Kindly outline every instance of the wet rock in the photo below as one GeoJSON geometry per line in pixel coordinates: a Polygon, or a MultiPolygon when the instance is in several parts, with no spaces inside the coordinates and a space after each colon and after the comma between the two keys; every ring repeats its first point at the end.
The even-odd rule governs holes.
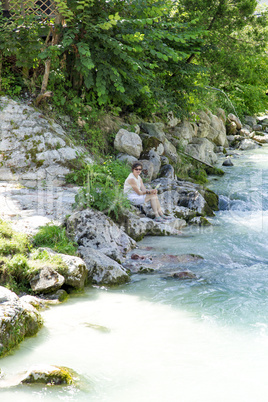
{"type": "Polygon", "coordinates": [[[239,147],[237,148],[240,150],[248,150],[255,149],[261,146],[257,143],[257,142],[250,139],[243,139],[240,143],[239,147]]]}
{"type": "Polygon", "coordinates": [[[136,260],[143,260],[147,257],[143,256],[133,253],[131,256],[131,259],[136,260]]]}
{"type": "Polygon", "coordinates": [[[195,217],[189,220],[189,224],[191,225],[204,226],[210,226],[211,224],[205,217],[199,216],[200,217],[195,217]]]}
{"type": "Polygon", "coordinates": [[[231,159],[230,158],[226,158],[222,164],[224,166],[233,166],[233,163],[231,159]]]}
{"type": "Polygon", "coordinates": [[[181,272],[177,272],[169,273],[171,274],[166,277],[167,279],[171,279],[170,278],[183,280],[184,279],[195,279],[197,278],[195,274],[190,271],[179,271],[181,272]]]}
{"type": "Polygon", "coordinates": [[[88,270],[88,279],[89,283],[100,285],[117,285],[128,282],[130,279],[123,266],[110,258],[101,252],[95,249],[88,247],[81,246],[78,250],[79,253],[85,262],[88,270]]]}
{"type": "Polygon", "coordinates": [[[158,257],[158,261],[162,263],[170,264],[171,263],[196,263],[203,260],[203,257],[199,255],[193,254],[184,254],[178,255],[162,254],[162,255],[158,257]]]}
{"type": "Polygon", "coordinates": [[[19,297],[14,293],[3,287],[0,287],[0,342],[1,346],[0,351],[0,356],[3,356],[24,340],[25,337],[32,336],[36,334],[43,324],[43,321],[41,316],[37,309],[27,302],[19,299],[19,297]]]}
{"type": "Polygon", "coordinates": [[[45,384],[51,386],[68,385],[72,385],[78,382],[78,375],[72,370],[66,367],[50,365],[41,364],[32,367],[25,373],[20,373],[16,375],[7,377],[0,380],[0,388],[12,387],[24,384],[24,385],[33,384],[45,384]]]}

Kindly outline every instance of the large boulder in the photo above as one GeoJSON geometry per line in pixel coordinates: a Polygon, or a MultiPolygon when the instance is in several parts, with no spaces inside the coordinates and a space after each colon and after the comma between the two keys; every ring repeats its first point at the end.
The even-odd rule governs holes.
{"type": "Polygon", "coordinates": [[[173,166],[169,164],[166,164],[162,166],[159,172],[159,177],[170,178],[168,179],[174,180],[175,178],[175,173],[174,168],[173,166]]]}
{"type": "Polygon", "coordinates": [[[132,239],[109,218],[104,214],[98,211],[91,209],[87,209],[82,211],[78,211],[74,213],[66,221],[67,233],[80,246],[93,248],[99,251],[120,263],[124,258],[125,254],[130,250],[136,246],[136,242],[132,239]]]}
{"type": "Polygon", "coordinates": [[[229,114],[228,115],[228,120],[235,123],[237,130],[239,130],[243,127],[242,126],[240,119],[235,115],[231,113],[229,114]]]}
{"type": "Polygon", "coordinates": [[[255,117],[251,116],[245,116],[244,119],[244,123],[249,126],[252,127],[257,124],[257,119],[255,117]]]}
{"type": "MultiPolygon", "coordinates": [[[[46,118],[38,111],[24,103],[20,103],[4,97],[0,97],[0,180],[17,181],[26,186],[31,187],[35,187],[40,183],[49,185],[58,186],[65,184],[65,177],[77,163],[77,155],[84,153],[84,150],[72,144],[62,127],[53,121],[46,118]]],[[[92,162],[91,158],[87,158],[88,162],[92,162]]]]}
{"type": "Polygon", "coordinates": [[[137,159],[139,158],[142,151],[142,141],[139,135],[133,132],[130,132],[124,129],[120,129],[116,135],[114,142],[114,146],[117,151],[136,157],[137,159]]]}
{"type": "Polygon", "coordinates": [[[129,165],[132,166],[133,163],[137,161],[137,158],[133,156],[127,154],[119,153],[116,158],[117,159],[121,161],[125,162],[129,165]]]}
{"type": "Polygon", "coordinates": [[[78,250],[79,253],[85,262],[87,267],[88,273],[88,282],[93,284],[102,285],[117,285],[128,282],[130,279],[127,273],[121,264],[118,263],[101,252],[89,246],[80,246],[78,250]]]}
{"type": "Polygon", "coordinates": [[[177,152],[176,148],[171,142],[166,139],[165,138],[163,145],[164,143],[164,152],[165,156],[167,156],[173,163],[177,163],[179,158],[177,152]]]}
{"type": "Polygon", "coordinates": [[[145,132],[148,136],[155,137],[161,141],[162,142],[164,142],[165,138],[166,138],[164,130],[164,126],[165,127],[163,123],[150,123],[144,122],[140,124],[141,129],[145,132]]]}
{"type": "Polygon", "coordinates": [[[41,316],[37,309],[30,304],[26,302],[21,301],[17,295],[4,287],[0,287],[0,357],[7,353],[18,344],[26,337],[35,335],[43,324],[43,321],[41,316]]]}
{"type": "Polygon", "coordinates": [[[153,165],[153,172],[152,179],[154,180],[158,175],[161,165],[161,160],[160,156],[155,150],[151,149],[148,154],[148,156],[150,161],[153,165]]]}
{"type": "Polygon", "coordinates": [[[243,139],[240,143],[239,147],[237,148],[240,150],[248,150],[255,149],[261,146],[255,141],[251,139],[243,139]]]}
{"type": "Polygon", "coordinates": [[[196,134],[195,132],[193,123],[192,123],[187,120],[182,121],[179,125],[175,127],[174,131],[172,132],[173,136],[179,139],[182,146],[186,146],[192,139],[195,135],[196,134]]]}
{"type": "Polygon", "coordinates": [[[186,148],[186,152],[190,154],[191,156],[204,162],[210,164],[214,164],[218,160],[217,156],[214,152],[214,144],[206,138],[193,138],[191,143],[188,144],[186,148]]]}
{"type": "Polygon", "coordinates": [[[147,180],[145,181],[151,181],[154,175],[154,165],[152,161],[150,160],[144,159],[140,159],[139,161],[142,165],[142,178],[145,179],[147,180]]]}

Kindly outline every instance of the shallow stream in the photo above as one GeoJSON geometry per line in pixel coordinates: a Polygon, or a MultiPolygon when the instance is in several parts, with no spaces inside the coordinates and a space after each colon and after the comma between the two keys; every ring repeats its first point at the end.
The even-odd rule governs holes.
{"type": "Polygon", "coordinates": [[[245,152],[233,159],[234,167],[226,168],[226,175],[220,178],[212,178],[209,187],[220,195],[221,210],[211,220],[212,226],[203,228],[189,227],[179,237],[147,237],[140,244],[143,254],[178,254],[193,253],[203,256],[203,261],[182,267],[189,269],[197,275],[197,280],[180,280],[167,279],[160,275],[134,275],[130,284],[116,289],[87,289],[85,293],[71,297],[68,302],[44,311],[45,326],[36,337],[27,339],[13,354],[1,360],[0,368],[8,376],[27,370],[32,365],[43,363],[67,366],[75,370],[82,377],[80,387],[19,386],[0,390],[1,401],[16,402],[58,401],[145,402],[238,402],[266,402],[268,398],[268,384],[266,376],[268,368],[268,156],[268,146],[257,150],[245,152]]]}

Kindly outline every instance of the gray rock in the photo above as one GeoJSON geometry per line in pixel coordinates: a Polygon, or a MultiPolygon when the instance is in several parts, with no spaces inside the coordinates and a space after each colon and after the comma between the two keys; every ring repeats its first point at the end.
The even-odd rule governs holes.
{"type": "Polygon", "coordinates": [[[178,159],[178,156],[177,151],[175,147],[171,142],[166,139],[165,138],[163,145],[164,143],[164,152],[165,156],[167,156],[173,163],[177,163],[178,159]]]}
{"type": "MultiPolygon", "coordinates": [[[[147,217],[141,218],[138,217],[133,214],[128,214],[125,220],[124,225],[125,230],[130,236],[138,241],[142,239],[146,235],[162,235],[160,236],[169,235],[177,235],[179,230],[186,226],[186,222],[181,219],[175,219],[171,221],[166,221],[162,223],[159,223],[154,220],[147,217]]],[[[148,214],[150,210],[148,207],[148,214]]]]}
{"type": "Polygon", "coordinates": [[[227,125],[226,126],[227,132],[227,136],[235,135],[237,132],[237,128],[236,123],[232,121],[228,121],[227,125]]]}
{"type": "MultiPolygon", "coordinates": [[[[40,112],[29,106],[12,100],[5,97],[0,97],[0,150],[2,153],[2,159],[0,169],[0,176],[1,180],[7,180],[18,181],[25,186],[35,187],[40,182],[46,182],[46,184],[60,186],[65,184],[65,175],[70,172],[77,160],[77,156],[85,152],[85,150],[74,145],[61,127],[43,116],[40,112]]],[[[88,163],[92,163],[91,159],[87,158],[88,163]]]]}
{"type": "Polygon", "coordinates": [[[162,166],[159,172],[159,177],[162,177],[167,178],[173,180],[175,179],[175,172],[173,166],[169,164],[165,164],[167,165],[162,166]]]}
{"type": "Polygon", "coordinates": [[[238,129],[239,131],[242,127],[242,125],[240,119],[236,116],[234,114],[230,113],[229,115],[228,113],[228,120],[235,123],[237,131],[238,129]]]}
{"type": "Polygon", "coordinates": [[[154,165],[152,161],[144,159],[141,159],[140,162],[141,162],[143,167],[142,172],[142,177],[148,181],[151,181],[153,177],[154,173],[154,165]]]}
{"type": "Polygon", "coordinates": [[[165,138],[166,138],[164,130],[164,126],[165,127],[163,123],[148,123],[144,122],[140,124],[141,129],[150,136],[156,137],[157,138],[162,142],[164,142],[165,138]]]}
{"type": "Polygon", "coordinates": [[[121,161],[127,162],[131,167],[133,163],[137,161],[137,158],[131,155],[121,153],[117,155],[116,159],[117,159],[121,161]]]}
{"type": "Polygon", "coordinates": [[[170,279],[170,278],[183,280],[186,279],[195,279],[197,278],[195,274],[193,272],[189,271],[180,271],[176,272],[172,272],[165,278],[170,279]]]}
{"type": "Polygon", "coordinates": [[[255,141],[261,144],[263,144],[268,143],[268,134],[263,133],[262,135],[255,135],[251,138],[255,141]]]}
{"type": "Polygon", "coordinates": [[[181,140],[183,145],[185,145],[192,140],[192,139],[195,135],[195,130],[194,132],[193,124],[187,120],[185,120],[179,124],[178,125],[174,130],[173,133],[173,135],[177,137],[181,140]]]}
{"type": "Polygon", "coordinates": [[[244,119],[245,124],[250,126],[251,127],[252,127],[257,124],[257,119],[255,117],[251,116],[245,116],[244,119]]]}
{"type": "Polygon", "coordinates": [[[66,224],[67,230],[67,234],[77,242],[79,246],[89,247],[98,250],[104,254],[120,263],[124,258],[125,254],[130,250],[136,246],[136,243],[109,218],[101,212],[90,209],[86,209],[86,210],[75,212],[68,218],[66,224]]]}
{"type": "Polygon", "coordinates": [[[166,165],[169,164],[169,159],[165,156],[161,155],[160,159],[161,157],[161,163],[162,165],[166,165]]]}
{"type": "Polygon", "coordinates": [[[253,125],[252,129],[254,130],[252,131],[262,131],[262,125],[260,124],[255,124],[257,125],[253,125]]]}
{"type": "Polygon", "coordinates": [[[195,158],[196,158],[206,163],[210,164],[214,164],[218,160],[217,156],[214,152],[214,144],[207,139],[205,138],[193,138],[191,143],[188,144],[186,148],[186,152],[188,153],[195,158]]]}
{"type": "Polygon", "coordinates": [[[255,149],[261,146],[257,143],[257,142],[250,139],[243,139],[240,143],[239,147],[237,148],[240,150],[246,150],[255,149]]]}
{"type": "Polygon", "coordinates": [[[134,157],[139,158],[142,151],[142,141],[138,134],[131,132],[128,131],[124,129],[120,129],[116,135],[114,142],[114,146],[117,151],[124,153],[134,156],[134,157]]]}
{"type": "Polygon", "coordinates": [[[49,293],[57,290],[61,288],[65,281],[64,277],[58,273],[53,269],[50,267],[44,267],[38,272],[30,282],[31,287],[34,292],[39,293],[49,293]]]}
{"type": "Polygon", "coordinates": [[[167,115],[168,125],[169,127],[173,127],[177,126],[178,122],[179,124],[179,119],[175,117],[174,116],[173,112],[171,110],[170,113],[169,111],[167,115]]]}
{"type": "Polygon", "coordinates": [[[150,162],[153,164],[153,172],[152,179],[155,179],[158,175],[161,165],[161,160],[160,156],[157,152],[152,149],[151,149],[148,154],[150,162]]]}
{"type": "Polygon", "coordinates": [[[87,247],[81,246],[78,250],[81,256],[85,262],[88,270],[88,281],[93,284],[102,285],[116,285],[128,282],[130,279],[123,266],[118,263],[105,255],[101,252],[88,246],[87,247]]]}
{"type": "Polygon", "coordinates": [[[227,119],[226,116],[225,112],[222,108],[218,108],[217,111],[217,117],[221,119],[225,125],[227,119]]]}
{"type": "Polygon", "coordinates": [[[224,166],[233,166],[233,163],[231,159],[230,158],[226,158],[222,164],[224,166]]]}
{"type": "Polygon", "coordinates": [[[25,337],[35,335],[43,324],[43,321],[39,312],[30,304],[24,301],[20,300],[18,296],[14,293],[5,288],[0,286],[0,357],[7,353],[20,343],[25,337]]]}

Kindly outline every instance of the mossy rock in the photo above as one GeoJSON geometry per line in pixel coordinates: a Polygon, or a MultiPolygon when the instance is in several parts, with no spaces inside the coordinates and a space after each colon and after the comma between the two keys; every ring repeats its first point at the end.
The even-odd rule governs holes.
{"type": "Polygon", "coordinates": [[[145,154],[145,155],[153,148],[157,149],[157,148],[161,143],[161,141],[155,137],[144,137],[142,143],[143,141],[143,154],[145,154]]]}
{"type": "Polygon", "coordinates": [[[39,384],[60,385],[70,385],[74,384],[77,378],[77,374],[72,370],[66,367],[58,366],[41,366],[39,367],[35,367],[28,371],[25,377],[21,382],[23,384],[39,384]]]}
{"type": "Polygon", "coordinates": [[[189,212],[187,216],[185,216],[185,214],[183,212],[175,211],[174,214],[176,218],[183,219],[187,222],[192,219],[201,215],[197,212],[192,210],[190,211],[189,212]]]}
{"type": "Polygon", "coordinates": [[[210,208],[214,211],[218,211],[219,209],[218,205],[219,203],[219,196],[211,190],[209,189],[205,189],[204,196],[204,198],[210,208]]]}

